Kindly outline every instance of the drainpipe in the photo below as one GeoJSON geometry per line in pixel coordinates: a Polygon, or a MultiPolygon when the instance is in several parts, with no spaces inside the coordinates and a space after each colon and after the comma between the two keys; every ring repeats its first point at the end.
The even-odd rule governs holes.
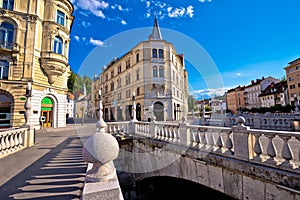
{"type": "Polygon", "coordinates": [[[30,0],[28,0],[27,8],[26,23],[25,35],[24,42],[24,56],[23,60],[24,58],[23,63],[23,76],[22,78],[24,81],[25,77],[25,72],[26,62],[25,64],[26,60],[26,52],[27,52],[26,48],[27,44],[28,30],[28,18],[30,6],[30,0]]]}

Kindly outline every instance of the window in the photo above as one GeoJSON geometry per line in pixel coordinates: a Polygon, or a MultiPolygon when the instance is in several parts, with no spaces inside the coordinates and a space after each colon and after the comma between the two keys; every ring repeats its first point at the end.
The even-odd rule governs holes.
{"type": "Polygon", "coordinates": [[[61,37],[57,36],[54,38],[54,47],[53,51],[58,54],[62,54],[63,52],[63,41],[61,37]]]}
{"type": "Polygon", "coordinates": [[[65,14],[62,12],[58,10],[57,11],[57,16],[56,21],[57,23],[63,25],[61,26],[65,26],[65,14]]]}
{"type": "Polygon", "coordinates": [[[128,74],[126,76],[126,85],[129,85],[130,83],[130,78],[131,80],[130,76],[132,75],[128,74]]]}
{"type": "Polygon", "coordinates": [[[8,79],[9,64],[7,61],[4,61],[0,60],[0,79],[8,79]]]}
{"type": "Polygon", "coordinates": [[[296,70],[299,70],[300,68],[300,66],[296,66],[296,70]]]}
{"type": "Polygon", "coordinates": [[[293,81],[293,78],[291,77],[289,77],[289,81],[293,81]]]}
{"type": "Polygon", "coordinates": [[[138,82],[139,78],[139,70],[137,70],[136,73],[136,79],[138,82]]]}
{"type": "Polygon", "coordinates": [[[120,88],[121,86],[121,79],[120,77],[117,81],[117,87],[120,88]]]}
{"type": "Polygon", "coordinates": [[[3,48],[12,49],[13,45],[14,35],[14,26],[12,24],[4,22],[0,24],[0,46],[3,48]]]}
{"type": "Polygon", "coordinates": [[[140,88],[138,87],[136,91],[136,95],[139,96],[140,94],[140,88]]]}
{"type": "Polygon", "coordinates": [[[110,87],[111,87],[111,91],[115,90],[114,89],[114,82],[111,82],[110,87]]]}
{"type": "Polygon", "coordinates": [[[129,69],[131,65],[130,60],[127,60],[126,63],[126,69],[129,69]]]}
{"type": "Polygon", "coordinates": [[[139,62],[139,53],[137,53],[136,56],[136,62],[139,62]]]}
{"type": "Polygon", "coordinates": [[[152,56],[153,58],[157,58],[157,49],[152,49],[152,56]]]}
{"type": "Polygon", "coordinates": [[[14,4],[14,0],[3,0],[1,7],[5,9],[12,10],[13,10],[14,4]]]}
{"type": "Polygon", "coordinates": [[[165,67],[161,66],[159,68],[159,77],[164,77],[164,68],[165,67]]]}
{"type": "Polygon", "coordinates": [[[153,69],[153,77],[158,77],[158,71],[157,66],[154,66],[153,69]]]}
{"type": "Polygon", "coordinates": [[[118,74],[120,74],[122,70],[121,66],[119,66],[118,69],[118,74]]]}
{"type": "Polygon", "coordinates": [[[159,58],[164,58],[164,50],[163,49],[159,49],[159,58]]]}
{"type": "Polygon", "coordinates": [[[114,70],[112,70],[111,73],[111,78],[115,77],[114,76],[114,70]]]}

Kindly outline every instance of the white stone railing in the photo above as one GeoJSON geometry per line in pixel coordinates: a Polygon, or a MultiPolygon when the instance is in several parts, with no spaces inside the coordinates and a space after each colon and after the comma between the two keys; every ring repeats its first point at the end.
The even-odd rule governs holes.
{"type": "Polygon", "coordinates": [[[107,123],[107,129],[108,133],[127,133],[131,132],[130,122],[126,122],[126,121],[124,122],[111,122],[107,123]]]}
{"type": "MultiPolygon", "coordinates": [[[[267,115],[248,115],[242,116],[246,119],[245,125],[250,127],[254,129],[274,130],[289,131],[293,131],[296,129],[294,125],[294,121],[296,120],[300,120],[300,116],[298,115],[292,115],[274,114],[269,116],[267,115]]],[[[236,125],[236,120],[239,116],[225,116],[223,120],[222,125],[228,127],[232,127],[230,126],[236,125]]]]}
{"type": "Polygon", "coordinates": [[[28,130],[27,128],[20,128],[18,129],[11,129],[3,131],[0,132],[0,158],[2,158],[8,155],[16,152],[26,147],[26,145],[24,145],[24,137],[25,137],[28,130]]]}
{"type": "MultiPolygon", "coordinates": [[[[173,123],[151,122],[128,122],[116,123],[123,126],[127,125],[127,130],[133,130],[132,135],[142,136],[180,145],[187,146],[190,148],[196,149],[204,153],[210,153],[254,163],[282,169],[295,172],[295,170],[300,173],[300,153],[299,149],[300,143],[300,132],[293,132],[269,130],[257,130],[244,126],[245,121],[244,118],[238,118],[238,126],[228,127],[221,127],[205,126],[191,125],[184,121],[178,124],[173,123]],[[133,129],[129,127],[133,125],[133,129]]],[[[115,126],[115,123],[107,123],[108,127],[115,126]]]]}

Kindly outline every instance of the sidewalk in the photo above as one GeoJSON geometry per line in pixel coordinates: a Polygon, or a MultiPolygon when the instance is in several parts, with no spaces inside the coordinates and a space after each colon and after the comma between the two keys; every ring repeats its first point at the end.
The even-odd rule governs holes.
{"type": "Polygon", "coordinates": [[[16,153],[0,159],[0,164],[1,168],[0,173],[0,200],[13,199],[61,199],[65,200],[72,199],[80,199],[81,194],[84,181],[87,164],[82,160],[82,144],[88,136],[93,133],[94,126],[85,125],[81,127],[76,126],[73,124],[66,127],[67,128],[47,129],[36,131],[36,141],[34,146],[20,151],[16,153]]]}

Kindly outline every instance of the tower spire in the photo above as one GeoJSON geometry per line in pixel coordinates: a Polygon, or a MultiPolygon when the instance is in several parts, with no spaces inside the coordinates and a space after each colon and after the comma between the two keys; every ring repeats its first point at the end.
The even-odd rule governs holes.
{"type": "Polygon", "coordinates": [[[154,19],[154,23],[152,31],[152,33],[149,37],[149,40],[162,40],[162,38],[160,30],[157,19],[156,14],[157,13],[154,13],[155,17],[154,19]]]}

